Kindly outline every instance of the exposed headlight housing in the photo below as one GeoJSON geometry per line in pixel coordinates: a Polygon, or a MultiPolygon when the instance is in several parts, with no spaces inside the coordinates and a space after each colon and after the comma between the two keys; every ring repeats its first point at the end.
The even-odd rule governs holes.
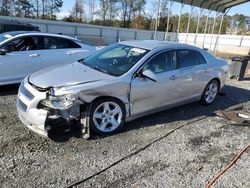
{"type": "Polygon", "coordinates": [[[46,99],[41,101],[41,104],[45,106],[50,108],[63,110],[64,109],[70,108],[73,104],[76,99],[76,96],[73,94],[66,94],[68,95],[56,96],[50,96],[46,99]]]}

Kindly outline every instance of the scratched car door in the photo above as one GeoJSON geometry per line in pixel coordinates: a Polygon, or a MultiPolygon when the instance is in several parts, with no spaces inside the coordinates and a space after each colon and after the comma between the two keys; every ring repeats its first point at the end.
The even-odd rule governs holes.
{"type": "Polygon", "coordinates": [[[177,74],[178,72],[176,64],[176,57],[175,53],[172,49],[171,51],[167,51],[161,52],[152,57],[149,61],[144,64],[143,71],[148,69],[152,71],[157,77],[157,81],[155,82],[144,77],[140,76],[134,76],[131,83],[131,92],[130,96],[131,106],[131,113],[134,115],[157,109],[158,108],[172,104],[179,100],[178,94],[177,89],[178,91],[178,86],[180,81],[177,74]]]}
{"type": "Polygon", "coordinates": [[[186,49],[177,49],[176,52],[179,69],[178,68],[179,74],[178,72],[179,77],[182,81],[179,86],[182,92],[179,93],[179,97],[184,98],[182,99],[187,100],[187,102],[199,99],[206,85],[208,78],[209,80],[208,75],[211,70],[206,63],[206,62],[202,55],[198,52],[194,50],[186,49]]]}

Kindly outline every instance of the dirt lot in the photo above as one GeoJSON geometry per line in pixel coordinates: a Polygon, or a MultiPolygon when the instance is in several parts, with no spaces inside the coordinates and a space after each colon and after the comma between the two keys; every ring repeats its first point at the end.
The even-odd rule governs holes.
{"type": "MultiPolygon", "coordinates": [[[[213,115],[214,111],[231,108],[236,105],[242,104],[250,110],[250,81],[239,82],[229,80],[224,90],[227,96],[219,96],[214,104],[205,108],[196,103],[191,104],[145,117],[126,124],[121,132],[112,136],[87,140],[77,138],[68,133],[62,138],[55,141],[44,139],[27,130],[17,118],[15,106],[15,101],[17,86],[0,87],[0,187],[67,187],[77,182],[79,187],[188,187],[203,187],[207,181],[232,159],[240,149],[250,142],[250,126],[233,125],[226,120],[213,115]]],[[[215,183],[213,187],[250,187],[250,150],[247,150],[232,168],[231,168],[215,183]]]]}

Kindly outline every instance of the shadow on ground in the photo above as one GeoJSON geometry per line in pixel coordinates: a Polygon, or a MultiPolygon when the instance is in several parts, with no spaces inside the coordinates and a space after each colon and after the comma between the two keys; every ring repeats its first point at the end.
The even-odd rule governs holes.
{"type": "Polygon", "coordinates": [[[0,86],[0,96],[14,95],[18,93],[18,89],[20,84],[14,84],[12,85],[0,86]]]}

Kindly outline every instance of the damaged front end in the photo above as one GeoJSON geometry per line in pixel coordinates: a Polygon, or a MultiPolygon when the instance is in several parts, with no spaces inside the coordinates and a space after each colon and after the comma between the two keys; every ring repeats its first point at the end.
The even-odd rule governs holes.
{"type": "Polygon", "coordinates": [[[42,89],[35,86],[28,82],[28,79],[25,79],[21,84],[19,90],[17,101],[17,108],[19,117],[22,122],[29,128],[42,136],[49,137],[54,134],[63,132],[68,131],[75,128],[80,129],[81,134],[85,138],[89,138],[89,131],[86,125],[85,116],[86,113],[81,113],[82,109],[86,109],[87,104],[80,100],[75,94],[67,93],[62,94],[58,95],[56,89],[52,88],[42,89]]]}

